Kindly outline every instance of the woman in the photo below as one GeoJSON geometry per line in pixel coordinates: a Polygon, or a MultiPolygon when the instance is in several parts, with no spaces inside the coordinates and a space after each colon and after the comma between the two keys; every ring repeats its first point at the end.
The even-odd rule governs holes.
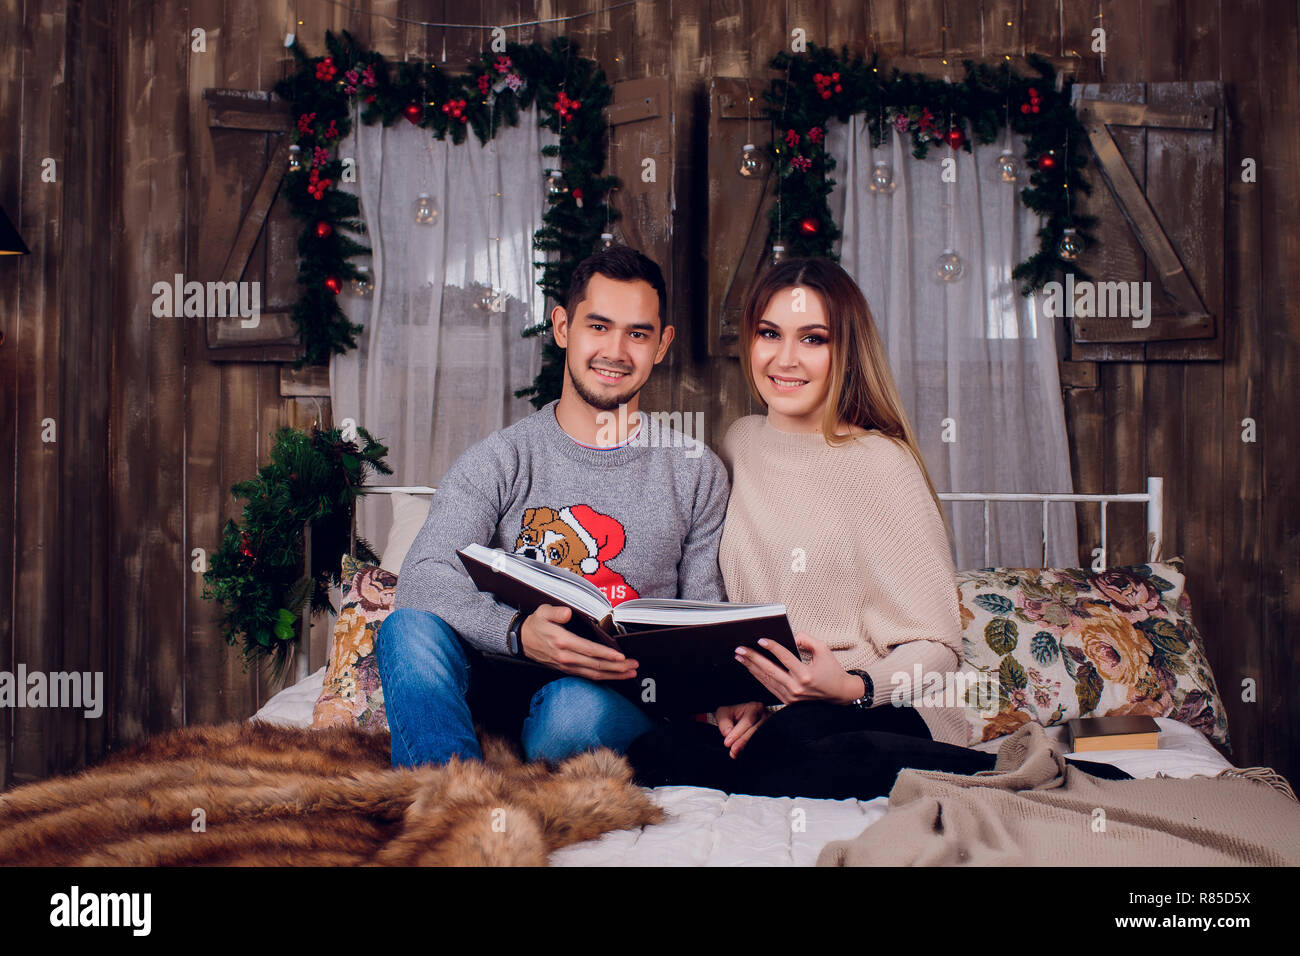
{"type": "Polygon", "coordinates": [[[736,660],[786,705],[772,714],[755,701],[719,708],[715,726],[687,721],[648,733],[633,743],[627,755],[645,785],[690,784],[759,795],[869,798],[887,793],[902,766],[968,774],[994,768],[995,756],[966,748],[966,716],[948,678],[960,664],[961,624],[947,525],[896,388],[868,305],[855,283],[838,265],[823,259],[789,259],[768,270],[751,290],[742,316],[740,361],[751,389],[768,413],[737,420],[723,440],[722,457],[732,475],[732,488],[719,555],[729,601],[786,604],[802,660],[774,643],[765,647],[772,658],[738,647],[736,660]]]}

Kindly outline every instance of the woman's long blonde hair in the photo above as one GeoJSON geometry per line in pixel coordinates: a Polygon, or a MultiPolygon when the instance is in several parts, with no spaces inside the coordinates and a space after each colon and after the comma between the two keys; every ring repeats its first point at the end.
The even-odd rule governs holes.
{"type": "Polygon", "coordinates": [[[761,318],[778,291],[799,286],[817,291],[823,302],[830,329],[831,364],[829,390],[820,430],[828,444],[841,445],[851,437],[837,434],[841,423],[879,431],[907,448],[918,464],[948,535],[955,538],[927,469],[898,392],[877,327],[865,297],[853,279],[839,265],[826,259],[809,257],[785,259],[763,273],[749,292],[741,320],[739,358],[752,395],[766,407],[755,382],[749,354],[761,318]]]}

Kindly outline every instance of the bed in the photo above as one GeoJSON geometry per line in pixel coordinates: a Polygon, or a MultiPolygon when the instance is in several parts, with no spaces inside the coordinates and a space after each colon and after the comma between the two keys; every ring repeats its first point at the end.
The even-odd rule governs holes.
{"type": "MultiPolygon", "coordinates": [[[[668,815],[665,823],[633,830],[622,830],[553,852],[550,863],[562,866],[636,865],[812,865],[827,842],[854,838],[887,814],[889,799],[851,800],[782,799],[735,795],[694,787],[662,787],[651,790],[651,797],[668,815]]],[[[1091,752],[1087,758],[1114,764],[1136,778],[1212,776],[1232,766],[1209,740],[1219,720],[1226,738],[1226,722],[1202,701],[1185,695],[1180,719],[1156,716],[1161,732],[1159,750],[1091,752]]],[[[1142,502],[1145,506],[1150,561],[1160,554],[1162,491],[1160,478],[1149,478],[1146,492],[1114,495],[940,493],[943,500],[984,501],[985,556],[988,560],[989,501],[1035,501],[1043,504],[1043,564],[1047,556],[1048,504],[1057,501],[1092,502],[1100,505],[1103,556],[1106,543],[1106,505],[1115,502],[1142,502]]],[[[324,667],[275,695],[251,719],[298,727],[309,727],[328,676],[324,667]]],[[[996,575],[962,572],[964,579],[986,586],[1014,580],[1018,587],[1071,588],[1071,579],[1038,578],[1032,573],[994,580],[996,575]]],[[[998,613],[1006,599],[991,591],[977,596],[969,623],[963,606],[963,627],[977,631],[982,626],[978,616],[998,613]]],[[[1189,643],[1164,626],[1146,631],[1157,650],[1189,643]]],[[[995,753],[1005,738],[995,721],[990,721],[975,749],[995,753]]],[[[368,492],[421,496],[435,493],[433,488],[371,488],[368,492]]],[[[1047,726],[1046,736],[1064,751],[1063,726],[1047,726]]],[[[1143,597],[1124,592],[1115,598],[1122,610],[1138,604],[1143,597]]],[[[1031,663],[1045,660],[1041,652],[1031,663]]],[[[1079,673],[1077,659],[1071,677],[1079,673]]],[[[1040,591],[1028,590],[1032,600],[1040,591]]],[[[1043,610],[1038,600],[1033,613],[1043,610]]]]}

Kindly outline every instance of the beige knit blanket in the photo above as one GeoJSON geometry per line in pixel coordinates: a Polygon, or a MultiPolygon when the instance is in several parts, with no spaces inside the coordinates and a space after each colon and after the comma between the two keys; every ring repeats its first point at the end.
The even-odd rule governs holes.
{"type": "Polygon", "coordinates": [[[1001,745],[994,770],[968,776],[910,769],[901,771],[889,797],[889,813],[854,839],[830,843],[820,852],[818,866],[944,866],[948,865],[1103,866],[1187,866],[1300,865],[1300,805],[1283,777],[1266,768],[1230,769],[1212,777],[1103,780],[1068,765],[1036,723],[1025,723],[1001,745]]]}

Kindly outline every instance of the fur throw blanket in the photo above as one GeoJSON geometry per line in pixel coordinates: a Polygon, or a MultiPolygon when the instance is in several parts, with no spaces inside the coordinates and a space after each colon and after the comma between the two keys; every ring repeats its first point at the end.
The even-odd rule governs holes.
{"type": "Polygon", "coordinates": [[[34,783],[0,794],[0,865],[152,866],[157,865],[545,865],[551,851],[610,831],[661,822],[664,813],[633,783],[629,765],[609,749],[578,755],[553,768],[543,763],[524,764],[502,741],[484,739],[485,760],[411,769],[391,768],[388,736],[348,728],[296,729],[258,722],[186,728],[159,735],[76,775],[34,783]]]}
{"type": "Polygon", "coordinates": [[[1071,767],[1051,745],[1039,724],[1026,722],[1001,745],[994,770],[967,775],[904,769],[889,794],[889,813],[854,839],[829,843],[819,855],[818,866],[875,866],[879,865],[1184,866],[1300,865],[1300,804],[1284,778],[1268,768],[1227,769],[1212,777],[1105,780],[1071,767]]]}

